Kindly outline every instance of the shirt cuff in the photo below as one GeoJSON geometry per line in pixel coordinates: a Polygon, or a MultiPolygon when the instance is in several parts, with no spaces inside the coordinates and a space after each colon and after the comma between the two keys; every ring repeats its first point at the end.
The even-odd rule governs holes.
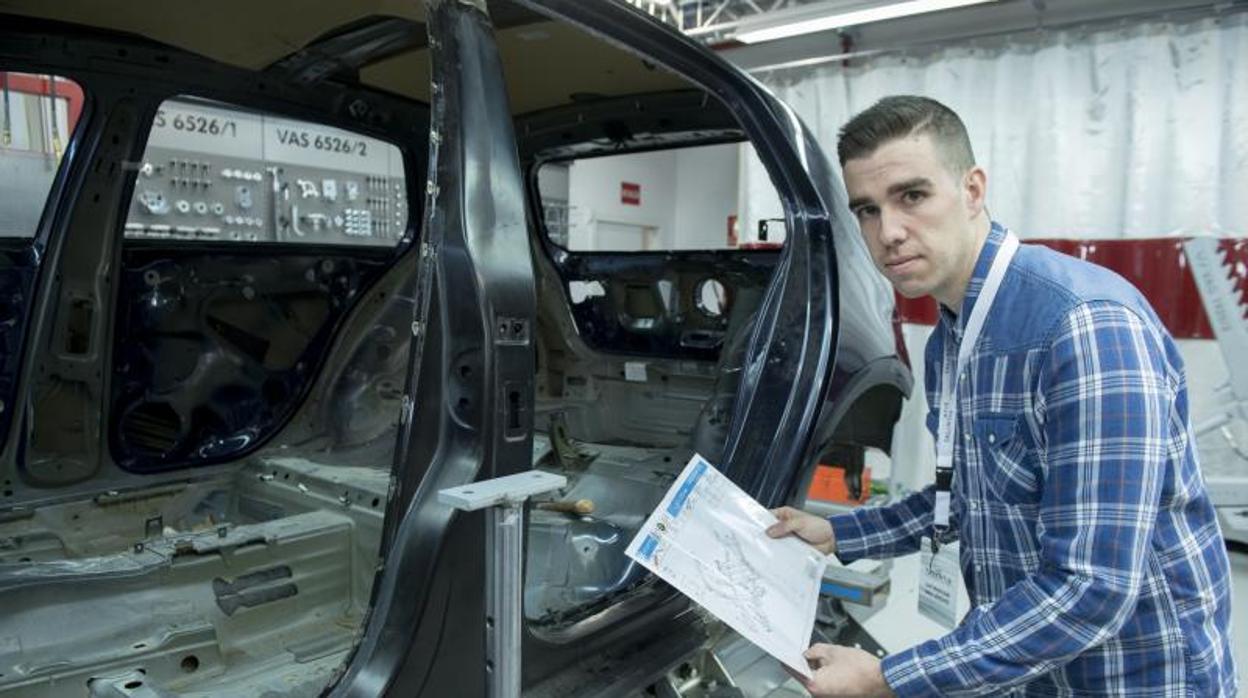
{"type": "Polygon", "coordinates": [[[832,526],[835,545],[835,555],[843,563],[848,563],[863,557],[867,551],[866,538],[863,530],[854,513],[832,515],[827,519],[832,526]]]}
{"type": "Polygon", "coordinates": [[[919,697],[938,697],[943,695],[939,688],[931,681],[922,666],[921,650],[924,644],[886,656],[881,662],[881,668],[885,681],[891,690],[898,698],[919,697]]]}

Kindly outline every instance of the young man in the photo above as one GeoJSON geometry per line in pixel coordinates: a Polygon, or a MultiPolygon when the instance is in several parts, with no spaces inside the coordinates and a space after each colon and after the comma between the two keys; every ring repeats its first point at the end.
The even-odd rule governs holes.
{"type": "Polygon", "coordinates": [[[1182,363],[1174,342],[1139,292],[1109,270],[1036,246],[1018,245],[1015,236],[990,219],[985,206],[987,175],[974,161],[965,128],[956,114],[936,101],[919,97],[888,97],[852,119],[841,131],[838,150],[852,210],[879,270],[907,298],[932,294],[940,304],[941,319],[927,346],[925,360],[929,428],[938,440],[936,484],[891,505],[823,519],[789,508],[778,510],[771,536],[795,534],[844,561],[914,553],[924,538],[960,542],[960,566],[973,608],[950,634],[882,659],[852,648],[816,644],[807,654],[816,673],[806,686],[815,696],[1024,695],[1049,696],[1230,696],[1238,689],[1230,641],[1230,578],[1224,543],[1198,468],[1182,363]]]}

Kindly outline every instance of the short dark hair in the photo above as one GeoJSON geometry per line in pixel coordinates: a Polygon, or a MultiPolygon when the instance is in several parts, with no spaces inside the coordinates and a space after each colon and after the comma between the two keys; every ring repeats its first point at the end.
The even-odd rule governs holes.
{"type": "Polygon", "coordinates": [[[929,133],[942,154],[947,167],[960,176],[976,164],[965,126],[956,113],[938,101],[921,96],[899,95],[884,98],[855,116],[840,130],[837,149],[840,163],[843,167],[848,160],[870,156],[878,148],[889,141],[921,133],[929,133]]]}

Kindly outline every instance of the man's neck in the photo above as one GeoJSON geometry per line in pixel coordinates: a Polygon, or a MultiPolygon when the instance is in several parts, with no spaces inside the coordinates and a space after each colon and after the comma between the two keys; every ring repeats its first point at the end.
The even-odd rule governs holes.
{"type": "Polygon", "coordinates": [[[975,240],[969,252],[962,261],[961,268],[957,276],[953,278],[947,288],[937,289],[932,294],[938,302],[955,315],[960,315],[962,311],[962,304],[976,265],[991,229],[991,221],[985,213],[981,213],[977,219],[971,223],[975,231],[975,240]]]}

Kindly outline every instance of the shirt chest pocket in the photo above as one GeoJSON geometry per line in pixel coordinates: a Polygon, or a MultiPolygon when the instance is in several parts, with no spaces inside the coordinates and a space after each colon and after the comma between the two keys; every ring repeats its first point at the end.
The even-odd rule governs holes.
{"type": "Polygon", "coordinates": [[[1037,504],[1040,497],[1040,479],[1034,454],[1028,445],[1023,421],[1018,414],[985,412],[974,415],[972,419],[972,430],[973,440],[969,447],[978,449],[980,474],[984,485],[983,494],[988,501],[1013,505],[1037,504]]]}

